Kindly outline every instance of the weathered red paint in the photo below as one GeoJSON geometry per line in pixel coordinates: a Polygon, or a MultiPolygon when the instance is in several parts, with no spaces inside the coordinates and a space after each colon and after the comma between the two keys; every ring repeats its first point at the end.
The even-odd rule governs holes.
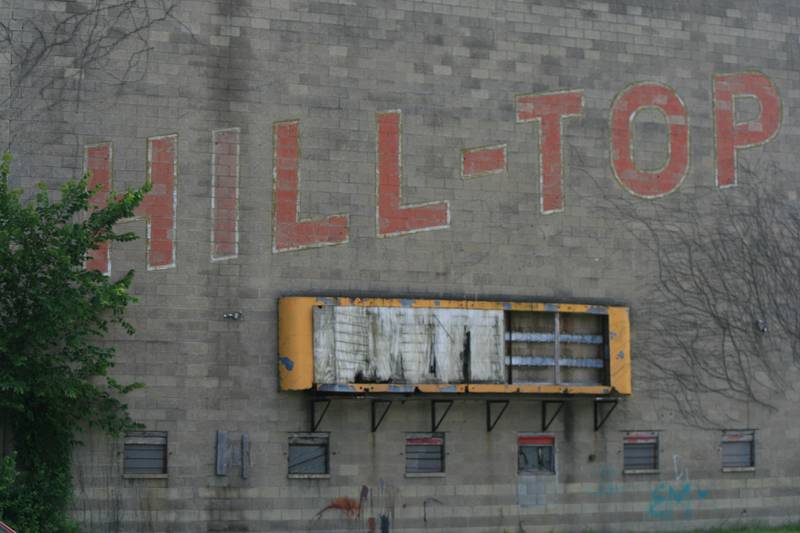
{"type": "Polygon", "coordinates": [[[435,229],[445,228],[449,226],[449,205],[446,201],[406,206],[401,206],[401,139],[402,133],[401,114],[398,110],[378,113],[376,118],[378,143],[377,150],[377,214],[378,236],[382,237],[435,229]]]}
{"type": "MultiPolygon", "coordinates": [[[[632,85],[615,99],[611,112],[611,167],[622,186],[632,193],[645,198],[656,198],[676,190],[688,172],[690,155],[688,115],[685,106],[673,89],[658,83],[650,82],[632,85]],[[659,109],[665,115],[669,129],[669,153],[665,168],[655,171],[638,171],[634,159],[632,122],[638,111],[647,107],[659,109]]],[[[713,82],[714,114],[717,155],[717,182],[720,187],[736,185],[736,156],[738,150],[766,143],[779,132],[782,118],[781,100],[773,83],[763,73],[749,73],[715,75],[713,82]],[[756,98],[761,108],[758,118],[736,124],[736,98],[756,98]]],[[[348,242],[349,216],[342,214],[303,220],[298,217],[299,181],[299,120],[274,124],[273,251],[278,252],[348,242]]],[[[400,111],[387,111],[376,114],[377,134],[377,235],[381,237],[449,227],[449,205],[446,200],[412,205],[402,205],[402,127],[400,111]]],[[[582,116],[584,91],[574,90],[516,97],[516,119],[518,123],[539,122],[541,201],[541,213],[552,213],[563,210],[564,157],[562,136],[565,118],[582,116]]],[[[148,139],[148,177],[154,188],[136,212],[137,217],[146,217],[148,225],[148,270],[175,266],[176,171],[177,135],[148,139]]],[[[238,129],[213,131],[212,199],[211,260],[219,260],[238,256],[238,129]]],[[[86,147],[85,168],[90,174],[90,185],[102,188],[92,201],[93,206],[105,206],[110,191],[113,162],[111,143],[86,147]]],[[[506,145],[466,149],[462,151],[461,171],[464,178],[505,171],[507,167],[506,145]]],[[[86,267],[108,273],[110,269],[109,248],[105,243],[87,260],[86,267]]]]}
{"type": "Polygon", "coordinates": [[[177,195],[176,186],[177,160],[177,135],[148,138],[148,180],[153,188],[145,197],[135,212],[136,217],[144,217],[147,222],[147,265],[148,271],[175,267],[175,232],[177,195]]]}
{"type": "Polygon", "coordinates": [[[550,436],[518,436],[518,445],[554,445],[554,437],[550,436]]]}
{"type": "Polygon", "coordinates": [[[564,163],[562,134],[564,118],[581,116],[583,107],[583,90],[520,96],[516,97],[516,123],[539,121],[539,167],[541,194],[541,212],[547,214],[563,210],[563,185],[564,163]]]}
{"type": "Polygon", "coordinates": [[[782,117],[781,100],[776,88],[765,75],[757,72],[714,75],[714,115],[716,139],[717,171],[717,186],[722,187],[735,186],[737,182],[736,167],[736,157],[738,149],[761,145],[772,139],[780,129],[782,117]],[[761,111],[757,118],[747,122],[736,123],[735,103],[737,98],[754,97],[760,105],[761,111]]]}
{"type": "MultiPolygon", "coordinates": [[[[134,219],[145,218],[147,222],[147,270],[170,268],[175,266],[175,245],[174,240],[176,216],[176,177],[177,135],[148,138],[147,180],[152,184],[152,189],[145,197],[135,212],[134,219]]],[[[112,157],[112,148],[110,142],[86,147],[85,156],[85,168],[90,174],[89,187],[101,186],[100,192],[92,199],[92,207],[106,207],[111,189],[112,157]]],[[[109,244],[104,242],[86,263],[87,269],[94,270],[109,274],[111,270],[109,244]]]]}
{"type": "Polygon", "coordinates": [[[737,431],[735,432],[726,432],[723,436],[723,442],[746,442],[753,441],[753,431],[737,431]]]}
{"type": "Polygon", "coordinates": [[[689,167],[689,127],[686,107],[673,89],[659,83],[643,83],[630,86],[617,96],[612,106],[611,115],[611,165],[616,177],[624,188],[633,194],[646,198],[656,198],[670,193],[678,188],[687,174],[689,167]],[[633,121],[637,113],[644,108],[656,108],[664,114],[669,130],[669,148],[668,161],[662,169],[653,171],[638,170],[634,161],[633,148],[633,121]]]}
{"type": "Polygon", "coordinates": [[[300,179],[299,170],[299,120],[274,123],[273,196],[274,229],[273,252],[279,252],[348,242],[348,215],[334,215],[315,220],[302,220],[298,218],[299,184],[300,179]]]}
{"type": "Polygon", "coordinates": [[[658,439],[657,434],[650,432],[641,432],[629,434],[624,436],[624,443],[629,443],[633,444],[638,443],[656,443],[658,439]]]}
{"type": "Polygon", "coordinates": [[[467,178],[502,172],[506,170],[506,145],[476,148],[462,150],[462,177],[467,178]]]}
{"type": "MultiPolygon", "coordinates": [[[[106,206],[111,188],[113,151],[111,143],[103,143],[86,147],[84,155],[84,169],[89,174],[88,187],[92,190],[99,187],[98,191],[90,201],[91,208],[102,208],[106,206]]],[[[95,250],[91,254],[85,265],[86,270],[95,270],[107,275],[111,272],[109,242],[104,242],[95,250]]]]}
{"type": "Polygon", "coordinates": [[[238,190],[239,168],[239,139],[240,133],[238,128],[213,131],[212,197],[212,216],[213,222],[211,259],[216,260],[235,258],[238,254],[238,190]]]}

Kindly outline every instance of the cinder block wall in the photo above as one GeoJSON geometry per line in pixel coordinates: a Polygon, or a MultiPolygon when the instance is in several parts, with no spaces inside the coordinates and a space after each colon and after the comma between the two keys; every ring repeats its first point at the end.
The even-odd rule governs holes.
{"type": "MultiPolygon", "coordinates": [[[[709,399],[713,408],[732,416],[731,429],[756,428],[756,468],[750,473],[721,473],[719,428],[689,427],[671,405],[653,396],[636,363],[648,357],[647,343],[636,334],[649,317],[639,312],[653,285],[654,262],[628,230],[616,207],[622,201],[646,219],[654,202],[668,205],[717,188],[712,75],[758,71],[769,78],[781,96],[780,129],[769,142],[738,153],[739,162],[773,164],[790,175],[797,165],[800,46],[797,33],[800,5],[790,0],[649,1],[373,0],[183,0],[173,14],[181,22],[163,21],[146,32],[149,48],[124,84],[111,83],[137,48],[128,40],[109,61],[75,73],[75,50],[65,49],[36,71],[28,86],[61,80],[62,94],[21,89],[9,100],[3,134],[14,152],[21,186],[43,178],[55,183],[82,172],[86,145],[111,142],[113,184],[117,189],[142,183],[148,168],[148,138],[175,134],[176,225],[161,244],[174,251],[174,266],[148,259],[146,238],[111,249],[111,276],[135,267],[138,302],[128,313],[138,333],[110,337],[119,350],[116,378],[147,385],[129,396],[132,415],[152,430],[168,432],[168,476],[160,479],[125,479],[122,475],[122,443],[92,434],[75,456],[76,516],[93,532],[295,531],[507,532],[660,530],[800,520],[797,401],[788,395],[776,412],[709,399]],[[457,401],[440,428],[446,439],[446,474],[435,478],[405,477],[404,437],[431,427],[428,402],[396,402],[378,431],[371,433],[368,400],[334,401],[318,430],[330,433],[330,476],[326,479],[287,479],[288,436],[309,428],[308,395],[277,391],[277,297],[292,294],[408,296],[624,303],[632,308],[634,391],[596,432],[590,399],[569,401],[548,430],[556,442],[556,476],[517,475],[517,435],[541,430],[541,406],[535,398],[514,400],[492,433],[485,430],[485,403],[471,396],[457,401]],[[657,200],[635,197],[613,176],[611,105],[624,89],[641,82],[656,82],[678,93],[688,116],[689,152],[681,155],[689,166],[681,185],[657,200]],[[519,119],[520,95],[581,90],[581,110],[561,123],[563,150],[540,134],[539,122],[519,119]],[[655,475],[622,475],[623,431],[660,431],[660,469],[655,475]],[[231,463],[225,476],[215,475],[215,432],[224,430],[233,444],[246,432],[251,442],[248,479],[231,463]],[[399,153],[402,183],[399,204],[379,195],[378,180],[391,174],[392,135],[379,133],[382,119],[401,118],[399,153]],[[491,153],[488,173],[464,177],[462,150],[505,145],[505,159],[491,153]],[[212,211],[213,186],[238,180],[238,213],[212,211]],[[542,155],[562,164],[560,197],[543,191],[542,155]],[[329,505],[344,497],[358,502],[364,486],[368,497],[351,516],[329,505]],[[297,204],[272,191],[280,178],[279,192],[298,179],[297,204]],[[300,173],[278,176],[282,158],[295,157],[300,173]],[[236,247],[215,248],[237,219],[236,247]],[[239,130],[215,152],[215,130],[239,130]],[[432,213],[398,209],[428,203],[432,213]],[[290,154],[274,152],[281,141],[290,154]],[[222,316],[242,312],[238,322],[222,316]]],[[[649,109],[637,117],[633,144],[638,169],[657,169],[666,161],[667,130],[662,114],[649,109]]],[[[44,22],[78,9],[80,2],[14,0],[0,12],[15,24],[27,17],[44,22]]],[[[744,106],[737,116],[741,122],[757,116],[760,108],[744,106]]],[[[797,195],[796,180],[787,179],[786,195],[797,195]]],[[[128,225],[145,237],[145,221],[128,225]]]]}

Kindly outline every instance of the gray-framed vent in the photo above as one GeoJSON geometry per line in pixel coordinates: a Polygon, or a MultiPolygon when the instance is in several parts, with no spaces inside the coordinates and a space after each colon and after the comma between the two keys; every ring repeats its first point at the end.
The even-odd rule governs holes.
{"type": "Polygon", "coordinates": [[[125,434],[123,454],[123,474],[127,476],[165,476],[168,471],[168,434],[164,431],[130,431],[125,434]]]}

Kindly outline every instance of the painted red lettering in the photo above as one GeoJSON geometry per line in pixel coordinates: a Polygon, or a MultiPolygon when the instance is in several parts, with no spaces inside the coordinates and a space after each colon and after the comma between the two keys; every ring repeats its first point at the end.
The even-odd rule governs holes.
{"type": "Polygon", "coordinates": [[[611,163],[615,176],[624,188],[633,194],[646,198],[656,198],[671,193],[679,187],[688,172],[689,164],[689,130],[688,117],[685,106],[674,90],[658,83],[642,83],[631,86],[618,95],[613,104],[611,114],[611,163]],[[646,108],[656,109],[663,113],[669,129],[669,147],[668,160],[662,169],[653,171],[638,170],[634,161],[632,125],[637,113],[646,108]]]}
{"type": "MultiPolygon", "coordinates": [[[[91,208],[102,208],[106,206],[111,188],[113,151],[111,143],[103,143],[85,147],[84,160],[84,170],[89,174],[88,187],[92,190],[99,186],[99,190],[90,201],[91,208]]],[[[105,241],[95,250],[91,254],[85,265],[86,270],[96,270],[108,275],[111,269],[109,243],[105,241]]]]}
{"type": "Polygon", "coordinates": [[[766,76],[760,73],[749,72],[714,76],[714,113],[716,140],[717,172],[717,186],[723,187],[735,186],[737,182],[736,167],[737,150],[760,145],[766,143],[776,135],[780,128],[782,118],[781,101],[776,88],[766,76]],[[741,123],[736,123],[735,103],[737,98],[755,98],[760,105],[760,115],[755,119],[741,123]]]}
{"type": "Polygon", "coordinates": [[[348,241],[348,216],[340,214],[316,220],[302,220],[298,218],[299,186],[300,178],[298,161],[299,157],[299,120],[274,123],[273,211],[274,215],[273,242],[273,253],[343,243],[348,241]]]}
{"type": "Polygon", "coordinates": [[[175,241],[177,196],[176,184],[177,164],[177,135],[148,138],[148,180],[151,184],[152,188],[135,212],[136,218],[145,218],[147,225],[147,270],[157,270],[175,267],[176,261],[175,241]]]}
{"type": "Polygon", "coordinates": [[[449,227],[449,203],[444,201],[405,206],[401,206],[401,144],[402,128],[400,111],[379,112],[376,117],[378,142],[377,153],[377,172],[378,176],[377,191],[377,214],[378,236],[383,237],[449,227]]]}
{"type": "MultiPolygon", "coordinates": [[[[177,135],[148,138],[147,180],[152,184],[151,192],[145,196],[135,213],[135,217],[121,222],[127,222],[141,218],[147,219],[147,270],[154,270],[175,267],[175,247],[174,238],[175,232],[177,195],[175,186],[176,172],[177,135]]],[[[104,207],[107,203],[111,188],[112,154],[111,143],[106,143],[87,147],[85,153],[85,168],[90,174],[89,187],[101,186],[100,192],[92,199],[92,207],[104,207]]],[[[104,243],[93,253],[86,265],[87,269],[100,271],[108,275],[111,270],[109,243],[104,243]]]]}
{"type": "Polygon", "coordinates": [[[213,131],[212,194],[212,213],[213,225],[211,237],[211,257],[212,261],[234,258],[238,256],[238,190],[239,168],[239,139],[240,133],[238,128],[213,131]]]}
{"type": "Polygon", "coordinates": [[[468,178],[477,177],[490,174],[500,173],[506,171],[506,145],[498,145],[500,146],[473,148],[462,150],[462,178],[468,178]]]}
{"type": "Polygon", "coordinates": [[[564,92],[519,96],[516,100],[516,123],[539,121],[539,167],[541,194],[541,210],[543,214],[558,212],[563,210],[563,188],[564,160],[562,139],[564,118],[581,116],[583,107],[583,91],[564,92]]]}

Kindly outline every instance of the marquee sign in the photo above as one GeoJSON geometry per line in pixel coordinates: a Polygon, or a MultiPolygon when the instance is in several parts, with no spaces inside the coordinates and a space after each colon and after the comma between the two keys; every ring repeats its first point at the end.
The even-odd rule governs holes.
{"type": "Polygon", "coordinates": [[[606,395],[631,395],[630,330],[627,307],[545,303],[414,299],[285,297],[279,300],[279,369],[281,390],[313,390],[326,393],[468,393],[606,395]]]}

